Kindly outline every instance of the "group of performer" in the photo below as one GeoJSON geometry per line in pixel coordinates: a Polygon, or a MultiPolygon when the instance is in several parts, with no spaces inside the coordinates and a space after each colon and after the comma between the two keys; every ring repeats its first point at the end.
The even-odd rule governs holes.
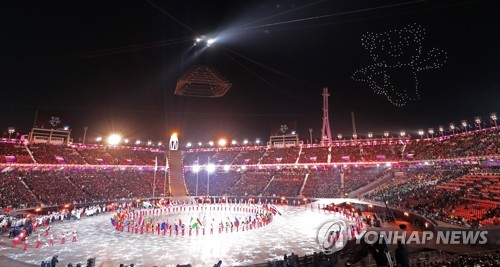
{"type": "MultiPolygon", "coordinates": [[[[24,243],[23,250],[24,251],[28,250],[29,246],[29,239],[26,235],[26,231],[24,229],[18,236],[14,237],[12,245],[12,248],[15,248],[22,243],[24,243]]],[[[54,238],[55,238],[54,234],[50,233],[50,225],[45,231],[45,238],[48,242],[49,243],[45,243],[49,246],[54,246],[54,238]]],[[[40,248],[42,243],[43,238],[43,234],[39,232],[37,236],[35,248],[40,248]]],[[[70,231],[64,231],[61,233],[61,237],[60,244],[65,244],[66,242],[66,237],[70,235],[70,231]]],[[[77,231],[73,231],[72,234],[72,242],[77,242],[77,231]]]]}
{"type": "Polygon", "coordinates": [[[149,234],[169,236],[186,236],[245,231],[263,227],[272,222],[274,216],[279,213],[274,206],[264,205],[239,205],[217,204],[192,205],[174,206],[146,209],[135,209],[127,205],[122,208],[118,209],[110,221],[117,231],[127,232],[137,234],[149,234]],[[171,213],[186,212],[234,212],[241,215],[233,220],[228,218],[220,221],[212,219],[208,224],[204,218],[203,222],[198,218],[192,218],[188,224],[183,223],[181,219],[176,219],[172,222],[169,222],[168,218],[161,218],[171,213]]]}

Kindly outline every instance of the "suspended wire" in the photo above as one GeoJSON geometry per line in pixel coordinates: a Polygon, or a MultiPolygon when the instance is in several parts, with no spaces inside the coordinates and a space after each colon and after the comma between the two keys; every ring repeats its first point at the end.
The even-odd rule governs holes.
{"type": "Polygon", "coordinates": [[[279,25],[294,23],[313,20],[322,19],[337,16],[357,13],[375,10],[393,7],[413,4],[418,3],[426,2],[428,0],[416,0],[418,1],[413,1],[401,3],[386,5],[368,8],[360,9],[349,11],[334,13],[330,14],[298,19],[286,21],[271,23],[263,25],[252,26],[240,29],[241,30],[255,29],[260,28],[279,25]]]}
{"type": "MultiPolygon", "coordinates": [[[[402,12],[385,15],[373,16],[363,18],[346,20],[337,21],[333,22],[316,24],[311,25],[295,26],[288,27],[284,28],[280,28],[269,30],[273,32],[292,30],[295,30],[312,28],[328,26],[356,22],[365,21],[373,19],[378,19],[390,17],[395,16],[411,14],[423,12],[440,9],[457,6],[470,4],[478,2],[475,0],[465,1],[458,3],[449,4],[441,6],[426,8],[425,9],[413,10],[402,12]]],[[[261,33],[263,30],[255,29],[246,31],[246,33],[261,33]]]]}
{"type": "Polygon", "coordinates": [[[182,22],[170,14],[165,10],[151,1],[149,0],[147,0],[145,1],[154,7],[162,13],[170,18],[179,24],[197,35],[200,34],[192,28],[182,22]]]}
{"type": "Polygon", "coordinates": [[[188,37],[175,38],[167,40],[145,43],[138,44],[115,48],[106,49],[76,54],[65,56],[59,56],[43,59],[32,60],[20,62],[12,64],[0,65],[0,68],[4,68],[12,66],[18,66],[28,64],[33,64],[46,62],[57,61],[66,61],[80,59],[91,58],[110,55],[126,53],[137,51],[144,50],[186,42],[192,40],[192,36],[188,37]]]}
{"type": "Polygon", "coordinates": [[[238,27],[238,29],[242,29],[247,26],[250,25],[263,21],[280,16],[294,12],[306,8],[325,2],[327,0],[321,0],[308,4],[289,10],[276,14],[263,18],[258,19],[252,22],[247,23],[242,25],[238,27]]]}
{"type": "Polygon", "coordinates": [[[236,59],[232,56],[229,56],[229,58],[236,62],[241,67],[246,71],[253,75],[266,84],[278,91],[288,96],[303,102],[310,103],[312,104],[313,102],[290,93],[283,89],[275,85],[252,70],[236,59]]]}
{"type": "Polygon", "coordinates": [[[321,86],[317,86],[303,81],[283,72],[271,67],[259,62],[241,54],[234,51],[224,46],[220,45],[219,46],[231,53],[235,55],[253,63],[266,69],[281,75],[297,82],[299,82],[309,87],[318,88],[321,86]]]}

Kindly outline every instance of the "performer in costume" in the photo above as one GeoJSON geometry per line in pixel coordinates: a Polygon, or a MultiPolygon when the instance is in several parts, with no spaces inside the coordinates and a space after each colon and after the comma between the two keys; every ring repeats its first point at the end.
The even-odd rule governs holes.
{"type": "Polygon", "coordinates": [[[24,244],[23,251],[26,251],[28,248],[28,238],[25,238],[24,244]]]}
{"type": "Polygon", "coordinates": [[[77,242],[77,231],[73,231],[72,243],[73,242],[77,242]]]}
{"type": "Polygon", "coordinates": [[[54,246],[54,236],[52,233],[49,237],[49,246],[54,246]]]}
{"type": "Polygon", "coordinates": [[[41,244],[41,239],[42,235],[40,232],[38,235],[36,246],[36,248],[39,248],[41,244]]]}
{"type": "Polygon", "coordinates": [[[62,232],[61,244],[65,244],[66,233],[64,232],[62,232]]]}

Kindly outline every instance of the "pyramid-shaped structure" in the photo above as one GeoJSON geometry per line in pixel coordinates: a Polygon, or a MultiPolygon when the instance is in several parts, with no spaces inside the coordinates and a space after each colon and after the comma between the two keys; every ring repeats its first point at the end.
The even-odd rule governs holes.
{"type": "Polygon", "coordinates": [[[225,95],[227,91],[231,88],[232,84],[227,80],[214,68],[210,66],[200,65],[195,65],[177,80],[175,95],[189,96],[194,97],[221,97],[225,95]]]}

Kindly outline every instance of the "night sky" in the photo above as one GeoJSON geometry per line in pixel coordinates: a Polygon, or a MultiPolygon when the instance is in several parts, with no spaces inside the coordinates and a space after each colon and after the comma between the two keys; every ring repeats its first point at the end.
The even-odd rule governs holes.
{"type": "MultiPolygon", "coordinates": [[[[339,133],[351,135],[351,111],[355,111],[357,131],[361,136],[370,131],[380,135],[384,130],[398,131],[402,129],[415,136],[418,129],[436,128],[454,122],[458,125],[463,118],[472,122],[475,115],[486,119],[491,112],[500,112],[500,9],[497,1],[299,1],[152,1],[11,1],[2,3],[0,21],[2,36],[0,46],[0,86],[2,94],[0,125],[3,132],[11,125],[24,134],[32,128],[36,109],[38,113],[37,125],[47,127],[49,116],[60,116],[62,124],[71,126],[76,143],[83,136],[83,126],[88,126],[88,138],[119,132],[132,139],[165,140],[172,131],[179,131],[181,143],[214,140],[222,135],[229,139],[258,138],[266,140],[275,124],[295,124],[302,139],[308,138],[311,127],[315,138],[319,138],[322,120],[322,87],[327,86],[330,91],[330,121],[334,137],[339,133]],[[369,85],[352,79],[353,72],[375,63],[360,39],[367,32],[380,33],[399,30],[409,25],[420,25],[426,32],[423,49],[435,48],[446,52],[446,61],[441,67],[418,72],[419,99],[400,107],[395,106],[383,95],[376,94],[369,85]],[[174,95],[176,80],[193,64],[211,65],[234,84],[223,98],[193,98],[174,95]],[[193,40],[202,34],[218,39],[215,44],[194,56],[193,40]]],[[[393,69],[392,78],[395,85],[413,83],[405,69],[393,69]]]]}

